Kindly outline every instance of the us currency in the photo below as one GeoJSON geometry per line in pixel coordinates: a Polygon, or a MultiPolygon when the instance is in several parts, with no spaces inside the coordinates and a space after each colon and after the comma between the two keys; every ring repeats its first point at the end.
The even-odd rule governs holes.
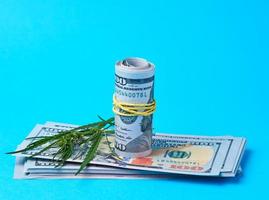
{"type": "MultiPolygon", "coordinates": [[[[139,58],[127,58],[127,59],[117,62],[115,68],[115,90],[114,97],[119,101],[127,103],[141,104],[152,103],[154,99],[154,65],[146,60],[139,58]]],[[[116,136],[115,143],[115,151],[119,156],[126,157],[137,157],[146,156],[151,153],[152,131],[152,125],[153,115],[145,116],[126,116],[115,114],[115,132],[116,136]]],[[[123,113],[119,108],[117,109],[123,113]]]]}
{"type": "MultiPolygon", "coordinates": [[[[25,162],[24,169],[26,175],[22,178],[74,178],[73,174],[74,174],[80,165],[72,163],[67,163],[65,167],[61,168],[54,168],[55,162],[48,160],[43,160],[37,159],[38,162],[34,162],[30,159],[25,162]],[[69,170],[65,170],[66,167],[69,170]]],[[[76,176],[76,178],[143,178],[176,178],[176,176],[160,174],[158,177],[155,173],[154,177],[152,174],[149,176],[147,171],[130,170],[99,166],[94,166],[90,165],[92,170],[89,172],[87,171],[83,172],[83,176],[76,176]],[[124,175],[119,170],[125,170],[124,175]],[[109,169],[101,170],[104,168],[111,168],[109,169]],[[110,174],[112,170],[113,175],[110,174]],[[136,175],[129,175],[134,174],[136,175]]],[[[241,152],[237,152],[235,147],[237,146],[238,142],[234,142],[235,140],[244,139],[245,138],[239,138],[228,136],[221,137],[217,137],[191,136],[194,138],[206,138],[209,140],[226,140],[231,141],[229,148],[229,150],[234,150],[228,152],[225,159],[227,162],[230,154],[238,154],[242,156],[241,152]]],[[[76,125],[61,123],[51,122],[47,122],[46,125],[53,126],[59,128],[68,129],[77,127],[76,125]]],[[[221,176],[233,176],[236,174],[233,172],[225,172],[224,167],[220,175],[221,176]]],[[[23,175],[17,175],[23,173],[19,170],[14,170],[17,172],[14,178],[19,178],[23,175]]],[[[20,165],[16,164],[15,168],[21,169],[20,165]]],[[[246,142],[243,140],[241,146],[246,142]]],[[[164,134],[167,136],[169,134],[164,134]]],[[[174,136],[173,134],[169,136],[174,136]]],[[[241,150],[244,148],[240,148],[241,150]]]]}
{"type": "MultiPolygon", "coordinates": [[[[60,168],[55,168],[55,162],[50,160],[38,159],[30,159],[23,157],[17,157],[15,166],[14,175],[14,179],[34,179],[38,178],[38,179],[42,178],[49,179],[75,179],[73,178],[79,179],[83,178],[92,179],[104,179],[102,178],[109,179],[163,179],[180,178],[179,175],[173,174],[161,173],[157,173],[146,171],[136,170],[122,169],[125,171],[123,174],[120,168],[93,166],[91,165],[86,168],[91,168],[91,170],[83,170],[79,175],[75,176],[74,175],[80,166],[79,164],[72,163],[68,163],[64,166],[60,168]],[[63,169],[68,167],[68,170],[63,169]],[[106,170],[102,170],[103,167],[106,170]]],[[[225,173],[220,176],[228,177],[232,175],[229,173],[225,173]]]]}
{"type": "MultiPolygon", "coordinates": [[[[92,163],[95,164],[110,166],[123,168],[145,170],[159,172],[167,172],[181,174],[188,174],[201,175],[216,176],[228,174],[228,172],[222,171],[225,161],[229,156],[228,152],[231,147],[231,141],[224,138],[214,137],[191,136],[169,135],[165,134],[161,135],[159,134],[153,137],[153,146],[154,150],[151,156],[144,159],[136,158],[121,160],[117,160],[110,151],[107,142],[103,140],[92,163]]],[[[59,131],[67,129],[69,127],[60,127],[39,125],[30,133],[29,137],[50,135],[57,134],[59,131]]],[[[52,151],[48,151],[39,156],[41,158],[51,159],[54,152],[52,151]]],[[[22,154],[19,156],[29,156],[35,153],[39,150],[37,149],[22,154]]],[[[32,141],[26,140],[18,148],[23,148],[32,141]]],[[[82,157],[75,160],[71,159],[69,160],[73,162],[80,162],[84,159],[82,157]]],[[[113,147],[113,136],[111,136],[109,141],[113,147]]],[[[229,170],[230,176],[234,176],[235,172],[229,170]]],[[[234,162],[229,165],[234,167],[234,162]]]]}
{"type": "MultiPolygon", "coordinates": [[[[237,169],[241,168],[240,167],[240,162],[243,156],[245,148],[246,143],[246,139],[243,137],[223,136],[198,136],[192,135],[191,137],[194,139],[205,139],[209,141],[227,141],[229,145],[228,152],[226,155],[224,164],[223,165],[221,172],[224,176],[233,176],[235,175],[237,171],[242,171],[237,169]]],[[[167,137],[173,137],[176,135],[172,134],[163,134],[167,137]]],[[[190,137],[189,135],[185,135],[186,137],[190,137]]],[[[185,136],[181,134],[182,138],[185,136]]]]}
{"type": "MultiPolygon", "coordinates": [[[[199,136],[192,135],[191,137],[197,140],[198,139],[205,139],[209,141],[215,140],[220,141],[227,141],[229,144],[229,149],[226,155],[224,164],[223,165],[221,171],[220,176],[227,177],[232,177],[236,175],[237,174],[242,172],[242,170],[240,166],[240,163],[244,153],[246,143],[246,139],[242,137],[224,136],[203,136],[199,135],[199,136]]],[[[45,125],[52,126],[60,128],[69,129],[78,127],[78,125],[77,125],[55,122],[53,122],[49,121],[45,123],[45,125]]],[[[176,135],[174,134],[170,134],[164,133],[163,135],[167,136],[168,137],[172,137],[176,135]]],[[[190,136],[188,135],[181,135],[181,137],[187,136],[185,137],[189,138],[190,136]]]]}
{"type": "MultiPolygon", "coordinates": [[[[63,166],[57,168],[58,162],[46,159],[30,158],[25,161],[24,166],[24,171],[25,173],[38,174],[50,173],[54,173],[58,174],[59,173],[63,174],[67,173],[70,174],[75,174],[78,170],[80,168],[80,164],[78,163],[68,163],[63,166]]],[[[112,167],[108,166],[104,166],[91,164],[81,171],[81,174],[116,174],[120,175],[127,174],[155,174],[157,173],[150,172],[146,172],[139,170],[131,170],[112,167]]]]}
{"type": "MultiPolygon", "coordinates": [[[[141,173],[135,174],[131,173],[129,174],[105,173],[107,172],[99,173],[91,173],[87,172],[78,174],[79,175],[74,176],[75,171],[70,170],[70,172],[67,171],[63,173],[63,171],[56,168],[52,167],[51,168],[52,171],[42,171],[38,172],[38,171],[34,172],[30,170],[25,171],[25,163],[27,162],[28,158],[24,157],[16,157],[15,167],[14,172],[14,178],[17,179],[153,179],[168,178],[167,176],[158,174],[145,174],[141,173]]],[[[49,164],[52,161],[48,161],[49,164]]]]}
{"type": "MultiPolygon", "coordinates": [[[[227,148],[229,149],[226,155],[225,160],[225,161],[222,167],[220,176],[224,176],[228,177],[231,176],[235,176],[237,172],[240,172],[240,162],[243,156],[244,151],[246,142],[246,139],[242,137],[224,136],[203,136],[199,135],[199,136],[192,135],[191,138],[196,140],[203,139],[210,141],[214,140],[215,141],[224,141],[228,142],[229,147],[227,148]]],[[[69,129],[78,127],[78,125],[69,124],[56,122],[46,122],[45,125],[56,127],[58,128],[69,129]]],[[[179,135],[163,133],[165,134],[162,134],[167,137],[176,137],[179,135]]],[[[182,139],[183,138],[188,138],[191,136],[189,135],[180,135],[182,139]]]]}
{"type": "MultiPolygon", "coordinates": [[[[144,168],[147,166],[149,171],[164,172],[169,172],[173,171],[177,172],[177,169],[181,169],[181,171],[191,172],[207,171],[211,168],[214,169],[209,172],[213,175],[214,173],[218,174],[221,167],[221,161],[220,163],[217,157],[213,164],[212,155],[216,149],[209,148],[205,148],[202,146],[198,147],[190,146],[186,148],[185,147],[185,151],[176,151],[179,150],[184,150],[180,148],[161,149],[155,150],[154,149],[152,157],[137,158],[128,161],[128,167],[126,164],[126,168],[133,169],[137,169],[146,170],[148,170],[144,168]],[[184,157],[189,157],[192,152],[192,158],[188,159],[187,161],[184,157]],[[183,157],[184,160],[179,163],[178,160],[183,157]],[[198,162],[204,162],[199,167],[198,162]],[[204,165],[207,169],[201,169],[204,165]],[[166,153],[167,154],[167,158],[163,155],[166,153]],[[185,153],[188,152],[188,155],[185,153]],[[173,164],[170,163],[173,161],[173,164]],[[200,155],[205,154],[202,156],[200,155]]],[[[113,157],[111,154],[110,149],[107,148],[106,140],[103,140],[100,146],[100,150],[97,153],[96,159],[92,162],[97,164],[118,167],[117,159],[113,159],[113,157]],[[107,158],[111,156],[112,160],[107,158]]],[[[38,166],[43,165],[54,166],[46,161],[38,161],[34,164],[38,164],[38,166]]],[[[127,159],[118,164],[127,163],[127,159]]],[[[95,172],[93,167],[91,172],[95,172]]],[[[120,173],[118,170],[116,173],[120,173]]],[[[124,166],[119,166],[124,168],[124,166]]],[[[207,173],[203,173],[204,175],[207,173]]]]}

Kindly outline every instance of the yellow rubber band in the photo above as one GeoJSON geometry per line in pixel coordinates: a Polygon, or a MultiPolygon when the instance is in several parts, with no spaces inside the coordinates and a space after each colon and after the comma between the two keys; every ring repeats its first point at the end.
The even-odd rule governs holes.
{"type": "Polygon", "coordinates": [[[156,103],[154,99],[153,102],[145,104],[137,104],[131,103],[121,102],[116,99],[115,95],[113,95],[113,112],[116,114],[123,116],[146,116],[150,115],[154,112],[156,108],[156,103]]]}

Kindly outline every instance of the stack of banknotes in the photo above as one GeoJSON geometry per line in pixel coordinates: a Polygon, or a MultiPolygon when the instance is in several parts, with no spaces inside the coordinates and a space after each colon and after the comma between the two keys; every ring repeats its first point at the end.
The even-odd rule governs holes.
{"type": "MultiPolygon", "coordinates": [[[[156,133],[153,137],[152,146],[153,150],[152,154],[146,157],[134,158],[126,158],[120,159],[116,158],[114,153],[112,153],[114,144],[114,135],[110,135],[106,138],[102,139],[97,151],[95,158],[92,160],[90,165],[79,174],[74,176],[84,158],[84,153],[78,156],[75,152],[73,157],[69,159],[67,163],[61,167],[56,167],[58,163],[52,158],[57,149],[50,149],[31,159],[30,156],[38,152],[40,148],[21,153],[16,154],[16,161],[14,173],[14,178],[23,179],[46,178],[132,178],[136,179],[155,178],[177,178],[183,175],[210,176],[221,177],[233,177],[241,172],[240,162],[242,158],[245,149],[246,139],[242,137],[224,136],[201,136],[172,134],[156,133]]],[[[22,143],[18,146],[17,150],[23,149],[35,139],[27,139],[27,138],[54,135],[62,131],[71,129],[77,127],[76,125],[54,122],[48,122],[43,125],[38,124],[34,128],[22,143]]]]}

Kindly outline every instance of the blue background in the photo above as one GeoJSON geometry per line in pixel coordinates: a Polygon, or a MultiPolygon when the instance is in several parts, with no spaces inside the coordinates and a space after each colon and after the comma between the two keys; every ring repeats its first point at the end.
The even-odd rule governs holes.
{"type": "Polygon", "coordinates": [[[2,0],[0,6],[0,199],[124,199],[228,199],[232,198],[247,199],[262,196],[267,197],[269,138],[268,108],[269,96],[268,91],[269,59],[269,4],[267,0],[217,1],[204,0],[198,1],[141,1],[113,1],[93,0],[89,1],[49,0],[2,0]],[[95,120],[97,113],[107,118],[112,115],[111,102],[114,85],[114,65],[116,61],[131,56],[145,57],[156,65],[156,81],[155,94],[158,105],[155,115],[155,128],[157,132],[245,136],[248,140],[247,149],[243,162],[244,175],[231,179],[219,179],[184,177],[174,180],[13,180],[14,157],[3,154],[16,148],[36,123],[43,123],[48,120],[79,124],[84,124],[95,120]]]}

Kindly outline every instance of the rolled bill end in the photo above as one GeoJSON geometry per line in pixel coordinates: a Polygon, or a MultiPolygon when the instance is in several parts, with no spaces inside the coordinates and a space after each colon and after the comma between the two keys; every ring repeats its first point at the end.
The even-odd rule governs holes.
{"type": "Polygon", "coordinates": [[[151,147],[152,139],[152,129],[153,113],[155,109],[154,94],[154,65],[143,58],[128,58],[116,63],[115,70],[115,88],[114,99],[115,125],[115,152],[121,157],[141,157],[149,155],[152,151],[151,147]]]}

